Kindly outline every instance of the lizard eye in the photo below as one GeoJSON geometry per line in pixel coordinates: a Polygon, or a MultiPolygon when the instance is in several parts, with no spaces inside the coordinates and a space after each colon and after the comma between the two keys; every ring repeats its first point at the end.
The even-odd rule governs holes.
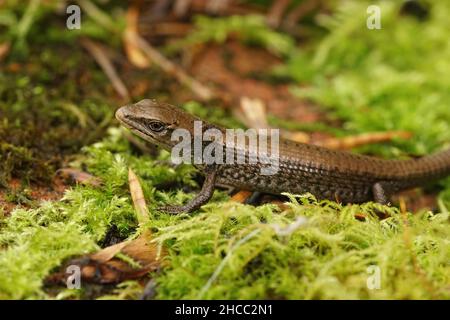
{"type": "Polygon", "coordinates": [[[163,122],[157,121],[152,121],[147,124],[147,125],[149,129],[155,132],[159,132],[163,131],[166,127],[166,126],[163,122]]]}

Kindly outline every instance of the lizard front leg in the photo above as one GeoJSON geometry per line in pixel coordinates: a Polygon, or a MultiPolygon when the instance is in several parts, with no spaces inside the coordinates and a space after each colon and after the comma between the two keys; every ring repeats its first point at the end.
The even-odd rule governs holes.
{"type": "Polygon", "coordinates": [[[186,212],[188,213],[200,208],[200,207],[208,202],[211,198],[214,192],[215,183],[216,179],[217,171],[217,166],[210,165],[205,167],[205,174],[206,176],[200,192],[189,202],[187,204],[180,206],[167,206],[159,208],[157,210],[173,214],[176,214],[186,212]]]}

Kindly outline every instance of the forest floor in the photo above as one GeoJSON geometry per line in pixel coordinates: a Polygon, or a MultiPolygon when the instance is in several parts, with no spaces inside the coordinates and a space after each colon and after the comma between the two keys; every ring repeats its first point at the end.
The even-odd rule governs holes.
{"type": "MultiPolygon", "coordinates": [[[[149,97],[176,105],[211,122],[234,128],[268,126],[281,129],[282,134],[293,140],[391,159],[419,157],[450,146],[450,44],[448,40],[450,5],[444,1],[413,6],[381,1],[382,25],[380,31],[366,28],[368,1],[306,1],[297,18],[279,19],[269,1],[237,1],[212,13],[202,0],[185,9],[157,9],[152,2],[79,1],[82,10],[81,29],[70,30],[66,28],[67,13],[63,2],[31,0],[27,3],[11,0],[0,3],[0,299],[138,299],[144,291],[153,299],[450,299],[450,178],[396,196],[391,207],[372,203],[345,205],[331,201],[318,201],[311,195],[264,196],[256,203],[248,204],[249,191],[218,189],[209,203],[192,214],[171,215],[154,210],[163,205],[185,203],[197,193],[203,177],[192,165],[171,166],[169,154],[133,136],[113,118],[117,107],[149,97]],[[80,267],[81,289],[67,288],[68,266],[80,267]],[[137,200],[142,192],[145,203],[137,200]]],[[[296,1],[288,11],[296,12],[296,1]]]]}

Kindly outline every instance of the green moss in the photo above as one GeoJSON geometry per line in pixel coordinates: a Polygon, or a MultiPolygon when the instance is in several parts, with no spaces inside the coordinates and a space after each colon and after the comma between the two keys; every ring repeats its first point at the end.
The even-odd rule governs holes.
{"type": "Polygon", "coordinates": [[[18,178],[26,183],[30,182],[48,184],[56,168],[60,167],[65,156],[78,152],[81,147],[99,139],[113,118],[113,111],[110,105],[116,103],[111,97],[108,79],[77,41],[79,37],[86,35],[104,40],[114,45],[121,42],[120,31],[124,15],[118,3],[110,4],[98,3],[99,8],[103,10],[113,7],[117,16],[114,23],[116,31],[105,28],[90,14],[90,10],[83,10],[83,27],[78,31],[69,31],[66,27],[66,17],[65,10],[61,10],[59,1],[25,1],[7,0],[0,10],[0,43],[11,42],[11,50],[2,61],[3,66],[0,78],[0,185],[7,186],[10,178],[18,178]],[[78,46],[81,50],[73,50],[73,46],[78,46]]]}
{"type": "Polygon", "coordinates": [[[255,208],[233,203],[209,205],[202,214],[177,225],[160,229],[157,241],[168,244],[171,250],[170,265],[159,279],[158,297],[163,299],[194,298],[223,299],[330,299],[355,298],[372,299],[385,298],[390,299],[449,298],[449,292],[445,287],[450,279],[450,244],[448,240],[449,213],[435,215],[425,212],[416,216],[408,215],[408,232],[398,211],[393,208],[383,208],[375,204],[356,205],[343,207],[327,201],[319,203],[304,197],[300,205],[292,196],[291,210],[280,212],[270,205],[255,208]],[[272,224],[286,225],[293,222],[299,216],[309,217],[308,225],[287,237],[277,236],[272,224]],[[371,290],[367,288],[368,268],[375,265],[381,269],[381,290],[371,290]],[[224,267],[211,286],[207,286],[208,281],[227,255],[231,255],[224,267]],[[390,218],[380,222],[373,211],[381,209],[391,214],[390,218]],[[363,223],[353,216],[357,213],[365,213],[369,216],[363,223]],[[415,285],[422,288],[427,285],[431,286],[434,291],[414,290],[415,285]],[[413,269],[412,259],[416,260],[420,273],[413,269]],[[237,246],[237,242],[252,234],[246,241],[237,246]],[[405,240],[405,232],[409,233],[410,240],[405,240]]]}
{"type": "Polygon", "coordinates": [[[302,88],[296,87],[292,91],[300,97],[312,100],[345,121],[344,129],[350,134],[360,132],[392,130],[407,130],[414,133],[414,138],[406,141],[396,141],[391,147],[369,146],[362,150],[396,158],[405,152],[421,155],[431,152],[450,142],[450,109],[448,105],[450,98],[450,84],[448,75],[450,71],[450,49],[447,31],[450,27],[447,17],[450,10],[448,2],[430,2],[430,16],[425,22],[400,13],[401,2],[378,1],[382,14],[382,30],[370,30],[365,27],[367,6],[375,3],[367,1],[345,1],[333,16],[322,16],[319,21],[329,30],[328,35],[317,44],[305,50],[292,53],[286,65],[277,71],[302,83],[302,88]]]}
{"type": "MultiPolygon", "coordinates": [[[[174,167],[168,163],[169,153],[162,151],[155,157],[136,153],[118,128],[110,128],[105,138],[94,144],[110,124],[112,113],[102,88],[105,79],[101,72],[88,72],[94,80],[87,88],[73,85],[79,77],[79,64],[84,55],[71,51],[73,59],[66,59],[48,49],[39,54],[32,50],[26,71],[0,73],[0,112],[5,116],[0,125],[0,172],[4,183],[16,176],[24,179],[23,188],[10,196],[16,201],[27,201],[26,181],[48,179],[56,166],[55,153],[72,154],[82,146],[87,145],[71,164],[102,179],[100,188],[80,185],[67,190],[62,201],[41,203],[28,210],[17,208],[7,217],[0,206],[0,299],[47,298],[65,299],[82,297],[82,291],[63,289],[55,297],[42,286],[45,277],[67,260],[98,250],[111,227],[124,239],[135,236],[138,225],[130,198],[127,172],[129,166],[139,176],[151,216],[148,226],[155,236],[155,242],[166,247],[168,265],[157,276],[157,298],[284,299],[449,299],[450,267],[450,179],[441,180],[438,213],[424,211],[400,214],[398,209],[371,203],[342,206],[330,201],[317,202],[310,196],[290,196],[289,209],[282,211],[274,204],[255,207],[231,202],[225,192],[216,192],[211,202],[192,215],[185,214],[174,216],[156,212],[154,207],[188,201],[198,187],[196,170],[187,165],[174,167]],[[278,232],[283,226],[292,225],[300,217],[307,217],[308,223],[287,236],[278,232]],[[370,290],[367,285],[372,267],[379,267],[381,289],[370,290]],[[389,217],[381,221],[377,214],[381,211],[389,217]],[[364,222],[356,219],[354,215],[365,216],[364,222]],[[92,123],[101,123],[98,132],[92,123]]],[[[299,96],[314,100],[345,121],[345,128],[335,131],[324,126],[310,128],[341,134],[379,130],[406,129],[415,133],[415,138],[408,141],[396,141],[388,146],[371,146],[363,150],[390,157],[408,153],[422,154],[439,148],[450,140],[448,62],[448,5],[444,2],[434,2],[429,20],[422,22],[398,15],[399,5],[383,2],[383,31],[365,30],[366,1],[346,1],[338,12],[321,20],[330,30],[327,36],[307,50],[297,51],[283,49],[279,52],[288,57],[286,68],[278,70],[303,85],[296,92],[299,96]]],[[[190,112],[226,126],[237,127],[241,125],[220,111],[191,103],[185,106],[190,112]]],[[[121,283],[107,298],[136,298],[142,289],[136,281],[121,283]]],[[[217,24],[222,38],[249,22],[226,20],[217,24]]],[[[267,46],[267,29],[249,19],[260,45],[267,46]]],[[[24,8],[0,13],[5,17],[10,29],[22,16],[24,8]]],[[[26,39],[30,40],[43,28],[30,29],[26,39]]],[[[54,30],[53,39],[73,41],[54,30]]],[[[49,12],[40,12],[33,21],[42,21],[49,12]]],[[[272,119],[273,123],[288,127],[292,125],[272,119]]],[[[211,40],[204,27],[204,39],[211,40]]],[[[94,69],[94,65],[86,65],[86,70],[94,69]]]]}
{"type": "Polygon", "coordinates": [[[241,16],[237,15],[223,18],[211,18],[204,16],[197,16],[195,20],[195,30],[186,38],[169,47],[170,50],[180,50],[187,45],[196,45],[210,42],[223,43],[231,36],[235,36],[243,42],[248,44],[262,46],[277,55],[287,55],[292,51],[295,45],[292,38],[284,34],[271,30],[266,24],[263,16],[257,15],[247,15],[241,16]]]}

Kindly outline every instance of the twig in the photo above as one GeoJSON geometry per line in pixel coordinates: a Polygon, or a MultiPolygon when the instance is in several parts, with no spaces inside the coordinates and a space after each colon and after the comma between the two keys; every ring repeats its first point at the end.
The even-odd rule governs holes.
{"type": "Polygon", "coordinates": [[[174,5],[174,13],[176,17],[182,17],[186,14],[188,10],[192,0],[176,0],[175,4],[174,5]]]}
{"type": "Polygon", "coordinates": [[[211,13],[216,14],[222,11],[230,5],[231,1],[232,0],[212,0],[208,1],[206,6],[206,10],[211,13]]]}
{"type": "Polygon", "coordinates": [[[128,90],[118,75],[112,63],[109,59],[105,53],[104,49],[98,44],[86,38],[81,39],[81,43],[86,50],[91,54],[103,70],[111,82],[114,88],[121,97],[125,100],[130,100],[130,96],[128,90]]]}
{"type": "Polygon", "coordinates": [[[286,9],[289,4],[290,4],[291,0],[275,0],[272,5],[268,12],[266,20],[269,25],[274,28],[275,28],[279,27],[282,16],[286,9]]]}
{"type": "MultiPolygon", "coordinates": [[[[151,35],[154,36],[175,36],[179,37],[184,36],[189,32],[192,27],[192,26],[186,23],[174,22],[160,22],[160,23],[153,25],[151,31],[151,35]]],[[[145,29],[141,29],[141,34],[145,33],[146,31],[145,29]]],[[[148,30],[147,33],[149,33],[148,30]]]]}
{"type": "Polygon", "coordinates": [[[318,141],[313,144],[321,146],[331,149],[349,149],[360,146],[364,145],[390,141],[396,138],[408,139],[413,135],[409,132],[403,131],[388,131],[386,132],[378,132],[366,133],[358,135],[341,138],[332,138],[321,141],[318,141]]]}
{"type": "Polygon", "coordinates": [[[110,17],[106,14],[90,1],[88,0],[78,0],[79,5],[83,8],[84,12],[99,24],[104,27],[108,30],[114,32],[118,32],[119,30],[117,26],[110,17]]]}
{"type": "Polygon", "coordinates": [[[289,140],[302,143],[310,143],[311,139],[309,135],[307,133],[299,131],[292,132],[290,131],[282,131],[281,133],[283,137],[284,137],[289,140]]]}
{"type": "Polygon", "coordinates": [[[169,74],[173,75],[179,82],[186,86],[196,95],[202,100],[206,101],[210,100],[215,97],[214,92],[209,88],[205,86],[190,76],[182,69],[178,66],[169,60],[153,47],[144,39],[138,35],[134,35],[132,41],[134,41],[141,50],[149,57],[151,61],[157,65],[162,69],[169,74]]]}
{"type": "Polygon", "coordinates": [[[320,4],[320,0],[306,0],[303,2],[288,15],[285,22],[285,27],[289,28],[293,27],[298,21],[313,10],[320,4]]]}

